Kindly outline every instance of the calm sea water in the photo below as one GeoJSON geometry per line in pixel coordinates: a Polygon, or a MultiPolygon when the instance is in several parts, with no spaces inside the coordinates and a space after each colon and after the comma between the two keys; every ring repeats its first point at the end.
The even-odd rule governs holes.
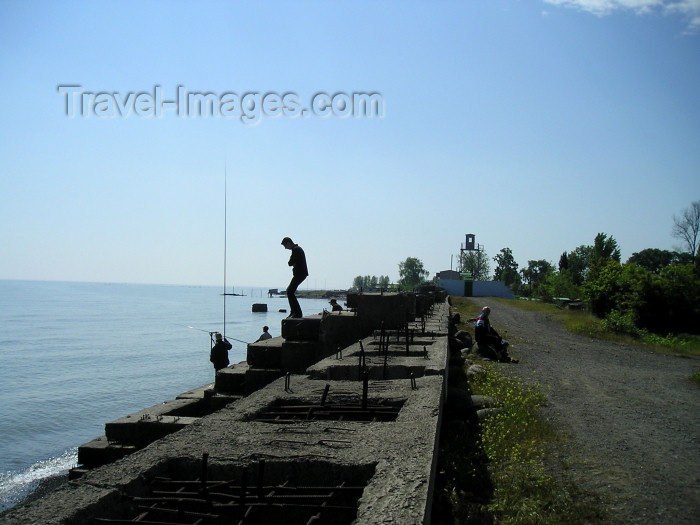
{"type": "MultiPolygon", "coordinates": [[[[18,281],[0,281],[0,511],[12,506],[34,489],[41,479],[61,474],[77,464],[77,446],[104,434],[104,423],[175,397],[181,393],[214,381],[214,370],[208,360],[210,347],[209,331],[223,331],[223,299],[220,288],[211,287],[18,281]]],[[[246,345],[231,338],[252,342],[261,334],[263,325],[268,325],[273,336],[280,335],[281,320],[288,314],[278,311],[289,307],[286,298],[267,298],[267,289],[242,288],[235,291],[246,295],[226,298],[226,334],[233,346],[229,354],[231,364],[246,360],[246,345]],[[252,313],[252,303],[267,303],[268,313],[252,313]]],[[[305,314],[318,313],[329,306],[325,300],[302,300],[301,304],[305,314]]]]}

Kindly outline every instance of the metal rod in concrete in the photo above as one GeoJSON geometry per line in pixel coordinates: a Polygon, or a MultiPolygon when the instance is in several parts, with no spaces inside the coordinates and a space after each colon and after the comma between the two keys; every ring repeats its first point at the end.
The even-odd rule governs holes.
{"type": "Polygon", "coordinates": [[[330,384],[326,384],[322,396],[320,404],[321,406],[325,406],[326,400],[329,392],[330,386],[330,384]]]}
{"type": "Polygon", "coordinates": [[[202,487],[202,491],[205,495],[207,492],[207,482],[208,460],[209,454],[205,452],[202,457],[202,461],[201,476],[200,476],[202,487]]]}
{"type": "Polygon", "coordinates": [[[388,348],[387,346],[387,350],[384,354],[384,358],[383,375],[383,379],[387,379],[388,373],[388,348]]]}
{"type": "Polygon", "coordinates": [[[409,326],[407,322],[405,325],[405,342],[406,354],[408,357],[409,353],[409,346],[410,342],[409,337],[409,326]]]}
{"type": "Polygon", "coordinates": [[[365,410],[367,409],[368,386],[369,378],[369,372],[365,369],[365,370],[363,374],[363,388],[362,405],[362,409],[365,410]]]}
{"type": "Polygon", "coordinates": [[[258,464],[258,497],[261,501],[264,497],[264,489],[263,491],[264,486],[263,482],[265,465],[265,460],[260,460],[258,464]]]}

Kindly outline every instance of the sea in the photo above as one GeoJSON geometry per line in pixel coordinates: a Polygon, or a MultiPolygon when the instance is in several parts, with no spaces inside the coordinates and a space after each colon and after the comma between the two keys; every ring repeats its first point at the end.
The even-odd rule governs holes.
{"type": "MultiPolygon", "coordinates": [[[[273,336],[278,336],[289,306],[285,297],[268,297],[268,288],[238,287],[226,291],[240,295],[222,296],[222,287],[0,280],[0,511],[10,508],[32,493],[42,481],[64,474],[77,465],[77,447],[104,434],[105,423],[170,399],[181,393],[214,382],[214,370],[209,360],[210,332],[223,332],[234,347],[228,353],[232,364],[246,360],[246,343],[255,341],[266,324],[273,336]],[[267,312],[251,312],[254,303],[267,304],[267,312]]],[[[305,315],[319,313],[329,306],[325,299],[299,299],[305,315]]]]}

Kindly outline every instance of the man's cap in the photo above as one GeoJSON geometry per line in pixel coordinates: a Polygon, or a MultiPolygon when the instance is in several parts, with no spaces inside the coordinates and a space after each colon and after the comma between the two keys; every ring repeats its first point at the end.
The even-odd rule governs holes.
{"type": "Polygon", "coordinates": [[[335,303],[337,302],[336,299],[332,299],[328,302],[331,303],[335,303]]]}
{"type": "Polygon", "coordinates": [[[218,340],[222,339],[222,335],[221,334],[217,332],[215,336],[217,340],[218,340]]]}
{"type": "Polygon", "coordinates": [[[293,243],[292,239],[288,237],[284,237],[281,242],[282,245],[289,243],[293,243]]]}

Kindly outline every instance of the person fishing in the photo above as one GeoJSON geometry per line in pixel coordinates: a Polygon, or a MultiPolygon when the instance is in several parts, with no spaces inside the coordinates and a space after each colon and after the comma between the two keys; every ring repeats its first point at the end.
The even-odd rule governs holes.
{"type": "Polygon", "coordinates": [[[215,371],[217,371],[228,366],[229,362],[228,352],[232,347],[231,343],[219,333],[216,331],[215,336],[216,343],[211,347],[210,360],[213,364],[215,371]]]}

